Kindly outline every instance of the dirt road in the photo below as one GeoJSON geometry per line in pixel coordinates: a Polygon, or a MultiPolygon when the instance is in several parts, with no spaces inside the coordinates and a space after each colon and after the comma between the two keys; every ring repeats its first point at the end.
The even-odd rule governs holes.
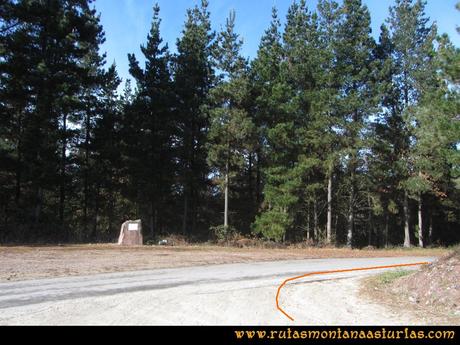
{"type": "MultiPolygon", "coordinates": [[[[409,263],[435,260],[432,258],[407,257],[403,258],[375,258],[331,259],[303,260],[206,266],[120,273],[101,274],[92,276],[59,278],[8,283],[0,283],[0,324],[15,325],[21,324],[44,325],[86,325],[90,324],[117,325],[287,325],[294,324],[276,310],[275,301],[277,287],[284,279],[314,271],[409,263]]],[[[364,325],[423,324],[423,320],[416,320],[410,313],[390,311],[384,307],[363,299],[358,295],[360,279],[376,271],[335,274],[330,276],[312,277],[287,286],[283,291],[280,302],[296,320],[295,325],[364,325]]]]}

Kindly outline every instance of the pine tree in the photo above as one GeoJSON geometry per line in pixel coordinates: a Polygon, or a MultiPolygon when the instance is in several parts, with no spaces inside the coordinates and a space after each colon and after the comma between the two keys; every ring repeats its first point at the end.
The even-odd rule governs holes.
{"type": "Polygon", "coordinates": [[[267,142],[268,130],[275,122],[281,113],[281,108],[286,98],[286,92],[281,80],[280,68],[284,55],[281,40],[280,25],[277,9],[273,7],[272,12],[272,20],[270,26],[265,32],[260,44],[256,59],[252,61],[250,72],[251,76],[251,91],[253,95],[253,110],[251,115],[258,132],[258,142],[254,152],[256,168],[256,186],[255,191],[257,208],[259,208],[262,200],[263,172],[267,163],[267,142]]]}
{"type": "Polygon", "coordinates": [[[220,178],[225,200],[224,213],[224,228],[227,232],[229,228],[229,196],[232,177],[241,172],[246,164],[245,160],[253,146],[255,128],[245,108],[249,92],[249,82],[247,70],[247,62],[240,54],[242,43],[235,31],[235,12],[232,11],[227,20],[225,30],[220,33],[217,40],[216,54],[217,58],[217,68],[222,73],[220,83],[211,91],[211,98],[216,107],[211,110],[211,124],[208,136],[208,161],[211,167],[220,178]]]}
{"type": "Polygon", "coordinates": [[[187,11],[187,20],[181,37],[177,42],[178,53],[174,58],[174,86],[176,107],[175,107],[178,132],[178,141],[177,158],[179,163],[178,172],[178,182],[180,186],[180,194],[183,200],[182,233],[190,235],[194,234],[198,226],[200,210],[202,199],[208,187],[208,173],[206,145],[206,134],[209,128],[209,93],[214,84],[215,80],[212,57],[215,35],[211,30],[210,15],[208,11],[208,0],[202,0],[201,5],[187,11]]]}
{"type": "MultiPolygon", "coordinates": [[[[400,148],[398,157],[404,177],[399,183],[404,192],[404,199],[405,235],[404,246],[408,248],[411,244],[410,239],[410,221],[409,198],[417,199],[419,205],[419,219],[421,219],[421,206],[423,195],[423,188],[418,188],[413,177],[421,173],[414,170],[413,157],[411,157],[411,144],[413,121],[411,123],[410,108],[416,105],[424,91],[428,91],[430,85],[437,82],[433,79],[435,75],[432,62],[433,56],[433,41],[436,35],[436,27],[429,24],[429,20],[425,15],[426,0],[397,0],[395,6],[391,7],[390,12],[389,25],[394,49],[393,56],[395,65],[397,69],[393,80],[400,94],[397,104],[398,114],[403,120],[404,124],[399,133],[406,141],[405,146],[400,148]]],[[[419,244],[423,247],[423,226],[419,223],[419,244]]]]}
{"type": "Polygon", "coordinates": [[[96,121],[94,131],[94,141],[92,146],[93,154],[95,179],[94,188],[92,192],[94,199],[94,222],[90,237],[91,241],[97,241],[101,238],[109,238],[115,234],[119,224],[123,221],[120,214],[122,211],[123,197],[121,191],[122,170],[123,170],[121,154],[122,150],[121,142],[122,106],[122,102],[116,93],[121,81],[116,71],[116,65],[112,64],[104,74],[99,101],[98,111],[99,115],[96,121]]]}
{"type": "Polygon", "coordinates": [[[397,186],[403,175],[398,162],[398,158],[401,152],[407,145],[405,136],[400,135],[404,130],[404,121],[400,115],[398,102],[399,92],[393,80],[396,74],[396,68],[393,56],[394,48],[387,25],[382,25],[379,42],[374,51],[375,67],[375,76],[374,91],[379,99],[379,108],[376,114],[376,118],[371,125],[371,135],[370,146],[372,154],[369,163],[370,167],[369,174],[375,191],[379,196],[379,202],[382,214],[383,231],[382,242],[388,247],[392,226],[399,211],[397,202],[401,199],[397,186]]]}
{"type": "MultiPolygon", "coordinates": [[[[289,105],[288,101],[293,98],[293,90],[286,79],[287,60],[285,46],[281,44],[278,34],[276,12],[274,12],[274,18],[270,29],[262,40],[262,44],[259,50],[259,57],[255,63],[261,84],[261,95],[256,101],[261,105],[255,121],[262,121],[263,131],[261,141],[265,159],[263,172],[265,185],[263,193],[264,203],[262,212],[257,218],[254,224],[254,229],[256,233],[262,234],[265,238],[277,241],[285,240],[288,231],[292,229],[295,215],[294,206],[298,201],[298,197],[293,194],[297,188],[298,179],[294,179],[292,171],[297,160],[297,155],[295,149],[295,127],[293,121],[296,115],[296,104],[289,105]],[[276,60],[279,64],[273,64],[276,60]]],[[[288,15],[292,24],[298,11],[298,5],[294,4],[290,7],[288,15]]]]}
{"type": "Polygon", "coordinates": [[[61,0],[37,1],[24,1],[10,2],[10,10],[5,22],[7,39],[2,45],[7,57],[3,62],[6,70],[16,65],[6,90],[13,91],[11,82],[21,79],[20,83],[22,90],[27,90],[27,95],[22,95],[22,104],[14,102],[16,121],[21,129],[16,128],[16,146],[21,152],[18,156],[18,161],[16,177],[16,190],[17,200],[29,200],[20,207],[27,210],[26,216],[19,219],[22,224],[26,223],[30,227],[29,240],[41,236],[68,237],[68,225],[65,218],[66,198],[70,182],[66,177],[69,159],[65,152],[71,152],[69,144],[76,133],[70,129],[69,120],[80,111],[80,95],[92,78],[89,66],[85,64],[85,60],[103,40],[102,29],[94,10],[90,8],[91,1],[61,0]],[[27,191],[21,187],[27,185],[27,191]],[[46,233],[40,231],[46,228],[46,233]]]}
{"type": "Polygon", "coordinates": [[[285,56],[281,40],[280,25],[276,8],[272,8],[272,21],[261,40],[257,57],[252,63],[251,71],[253,83],[252,87],[254,95],[254,109],[253,120],[258,130],[258,143],[255,154],[257,162],[256,183],[258,206],[264,210],[257,218],[254,224],[254,231],[269,239],[280,240],[284,238],[286,230],[292,220],[289,220],[285,213],[279,212],[279,208],[272,205],[270,200],[276,197],[276,192],[270,186],[276,182],[270,178],[269,173],[273,164],[274,152],[273,145],[270,141],[269,136],[273,128],[287,116],[284,106],[290,96],[290,91],[281,74],[282,67],[285,56]],[[262,197],[264,201],[262,206],[262,197]]]}
{"type": "Polygon", "coordinates": [[[342,18],[337,35],[337,64],[338,76],[341,85],[340,89],[341,97],[339,106],[343,121],[342,131],[345,136],[343,142],[347,171],[347,183],[349,192],[348,213],[347,246],[352,246],[355,227],[355,218],[358,204],[361,203],[358,171],[361,170],[363,164],[362,151],[364,149],[363,134],[365,123],[374,106],[374,102],[371,91],[372,52],[374,42],[371,36],[370,15],[368,10],[361,0],[345,0],[341,8],[342,18]]]}
{"type": "MultiPolygon", "coordinates": [[[[99,190],[98,179],[95,157],[95,129],[101,110],[100,98],[104,84],[105,74],[103,67],[105,63],[105,54],[101,54],[99,50],[100,46],[105,40],[103,33],[101,30],[98,39],[93,41],[84,43],[87,51],[82,60],[83,70],[81,74],[80,84],[81,90],[73,105],[69,105],[70,109],[76,109],[69,116],[63,118],[63,129],[61,151],[61,170],[60,217],[64,219],[65,184],[68,179],[66,172],[67,161],[71,160],[75,157],[67,157],[66,153],[68,141],[72,141],[72,129],[67,135],[68,123],[79,125],[77,158],[80,169],[79,174],[80,179],[79,184],[82,202],[83,216],[79,222],[82,228],[78,235],[79,240],[95,238],[99,208],[99,196],[92,190],[99,190]]],[[[88,8],[86,12],[88,16],[87,21],[97,24],[99,20],[95,15],[94,11],[88,8]]]]}
{"type": "Polygon", "coordinates": [[[331,244],[333,241],[333,199],[337,197],[334,193],[334,185],[339,181],[334,181],[335,172],[339,163],[339,153],[340,144],[337,134],[335,130],[340,123],[340,116],[337,110],[338,108],[336,101],[339,97],[339,86],[336,66],[337,62],[335,58],[336,52],[336,42],[338,23],[340,17],[339,6],[335,1],[323,0],[318,3],[319,26],[318,63],[321,67],[315,70],[316,72],[315,78],[317,87],[315,107],[315,119],[317,123],[316,127],[319,133],[317,135],[320,140],[317,149],[323,162],[322,170],[327,180],[327,195],[326,206],[327,210],[326,231],[326,243],[331,244]]]}
{"type": "Polygon", "coordinates": [[[16,13],[18,6],[11,1],[4,1],[0,6],[0,122],[0,210],[2,216],[3,236],[8,236],[10,226],[21,219],[25,219],[27,215],[23,208],[30,206],[25,204],[24,191],[27,178],[25,169],[27,162],[24,158],[24,136],[33,96],[29,90],[28,72],[35,67],[35,61],[29,53],[33,39],[30,34],[29,27],[22,23],[16,13]]]}
{"type": "MultiPolygon", "coordinates": [[[[297,220],[302,217],[304,206],[311,201],[316,206],[315,194],[321,186],[317,179],[319,162],[315,145],[311,138],[317,134],[313,128],[309,131],[309,125],[314,123],[313,109],[316,95],[315,89],[316,83],[314,70],[318,63],[318,48],[319,41],[317,17],[308,10],[304,0],[299,3],[295,3],[289,8],[283,42],[283,52],[284,58],[280,68],[280,77],[278,86],[283,100],[278,109],[278,115],[267,130],[267,149],[270,159],[265,170],[266,182],[264,193],[266,209],[256,221],[256,230],[269,238],[276,240],[285,239],[287,235],[296,237],[299,229],[305,229],[305,220],[297,220]]],[[[314,212],[316,221],[319,212],[314,212]]],[[[314,232],[318,232],[317,225],[314,232]]]]}
{"type": "Polygon", "coordinates": [[[172,89],[170,67],[170,57],[167,45],[162,45],[160,30],[159,6],[155,4],[151,29],[147,39],[147,46],[141,46],[141,50],[145,58],[145,67],[141,68],[134,54],[129,54],[130,72],[136,81],[137,89],[137,94],[132,106],[129,130],[137,133],[129,144],[131,182],[135,191],[138,205],[148,205],[146,209],[141,210],[139,217],[146,215],[152,238],[158,232],[165,220],[163,216],[167,214],[165,207],[166,203],[171,197],[174,173],[171,149],[173,134],[175,127],[172,111],[172,89]]]}
{"type": "Polygon", "coordinates": [[[328,135],[328,117],[323,115],[328,111],[323,99],[323,94],[326,89],[324,72],[323,68],[327,68],[329,62],[324,54],[318,15],[309,11],[305,2],[300,2],[297,12],[288,23],[284,36],[286,55],[289,62],[287,72],[296,96],[297,108],[298,117],[294,121],[297,131],[297,139],[300,146],[295,171],[304,188],[300,187],[298,211],[296,226],[307,230],[307,238],[312,239],[317,242],[323,239],[324,235],[321,230],[320,221],[321,209],[324,209],[324,200],[323,195],[326,172],[322,162],[327,159],[328,135]],[[309,224],[304,220],[313,219],[309,224]]]}
{"type": "MultiPolygon", "coordinates": [[[[445,34],[438,39],[439,48],[433,62],[437,75],[437,83],[431,83],[429,89],[425,89],[416,108],[410,112],[413,119],[411,122],[416,124],[413,129],[414,144],[411,150],[414,171],[419,173],[413,175],[406,181],[406,185],[410,192],[418,196],[418,234],[419,246],[422,247],[427,243],[425,223],[430,223],[429,242],[433,240],[433,212],[439,203],[449,204],[449,197],[455,195],[455,188],[452,179],[459,176],[457,169],[460,155],[457,147],[460,136],[460,125],[456,119],[459,109],[459,95],[458,91],[459,81],[458,65],[460,54],[459,49],[454,48],[445,34]],[[425,213],[429,213],[429,217],[425,217],[425,213]]],[[[458,210],[458,205],[453,204],[458,210]]]]}

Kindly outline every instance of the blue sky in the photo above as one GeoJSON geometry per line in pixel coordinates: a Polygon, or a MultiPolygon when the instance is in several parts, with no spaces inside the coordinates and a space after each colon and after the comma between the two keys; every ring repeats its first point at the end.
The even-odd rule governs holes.
{"type": "MultiPolygon", "coordinates": [[[[129,53],[135,53],[137,57],[141,59],[139,46],[145,42],[151,23],[153,5],[157,1],[161,8],[161,16],[162,20],[161,33],[164,41],[168,43],[171,51],[175,51],[176,39],[180,36],[186,16],[186,9],[200,2],[199,0],[95,0],[96,10],[101,13],[101,19],[106,35],[106,42],[102,48],[107,54],[107,63],[116,62],[119,74],[125,80],[129,77],[127,55],[129,53]]],[[[251,58],[256,55],[261,36],[268,26],[271,19],[271,8],[275,5],[279,11],[282,21],[292,0],[209,0],[213,26],[217,31],[223,25],[230,10],[235,9],[237,16],[237,30],[244,40],[243,55],[251,58]]],[[[455,10],[456,0],[428,0],[427,13],[432,20],[437,22],[440,32],[448,33],[455,45],[460,47],[460,36],[456,31],[456,26],[460,24],[460,12],[455,10]]],[[[372,23],[374,35],[378,37],[380,25],[384,22],[388,15],[388,8],[393,4],[393,0],[363,0],[369,8],[372,16],[372,23]]],[[[317,0],[306,0],[310,8],[316,8],[317,0]]]]}

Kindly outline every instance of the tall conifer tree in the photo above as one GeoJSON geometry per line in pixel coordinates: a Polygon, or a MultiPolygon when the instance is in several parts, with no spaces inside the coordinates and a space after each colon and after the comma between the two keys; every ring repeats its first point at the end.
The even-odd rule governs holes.
{"type": "Polygon", "coordinates": [[[136,198],[139,205],[146,205],[139,208],[140,216],[147,219],[151,236],[155,236],[164,225],[165,217],[169,212],[165,207],[171,196],[174,180],[173,154],[171,149],[173,137],[175,133],[175,124],[173,112],[172,80],[170,70],[170,57],[167,45],[163,45],[160,33],[160,9],[157,3],[153,9],[153,19],[146,45],[141,46],[141,51],[145,59],[145,65],[142,69],[134,54],[129,54],[130,72],[136,82],[137,88],[136,96],[131,107],[131,116],[127,121],[128,130],[138,134],[129,136],[128,157],[129,170],[131,174],[132,191],[136,198]]]}
{"type": "Polygon", "coordinates": [[[235,31],[235,14],[233,10],[228,17],[225,29],[219,35],[216,50],[218,70],[222,72],[221,80],[211,92],[212,101],[215,106],[211,111],[211,124],[208,138],[209,142],[208,149],[208,161],[220,178],[224,196],[224,229],[229,230],[229,196],[232,177],[242,171],[246,164],[246,160],[253,147],[255,127],[245,108],[249,94],[249,83],[247,62],[240,54],[242,43],[235,31]]]}
{"type": "Polygon", "coordinates": [[[200,210],[203,198],[208,188],[208,173],[206,145],[207,132],[209,128],[209,93],[215,82],[214,69],[214,63],[212,57],[215,38],[215,34],[211,31],[210,14],[208,10],[208,0],[202,0],[200,5],[188,10],[186,23],[181,37],[177,42],[178,53],[174,58],[174,86],[176,106],[175,107],[178,132],[178,166],[179,192],[182,198],[182,232],[189,235],[194,234],[200,220],[200,210]]]}

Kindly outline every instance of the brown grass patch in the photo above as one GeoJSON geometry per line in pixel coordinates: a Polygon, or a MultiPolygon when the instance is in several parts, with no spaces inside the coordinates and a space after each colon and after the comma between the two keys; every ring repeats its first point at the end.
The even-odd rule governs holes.
{"type": "MultiPolygon", "coordinates": [[[[405,250],[400,249],[382,250],[355,250],[344,248],[316,248],[312,247],[302,248],[258,248],[250,247],[251,243],[239,243],[240,248],[205,245],[199,245],[120,247],[112,244],[54,246],[0,246],[0,281],[11,281],[65,276],[88,275],[102,273],[132,271],[206,265],[270,261],[333,258],[374,257],[417,256],[439,256],[445,254],[446,250],[441,248],[424,250],[417,249],[405,250]]],[[[178,244],[181,239],[170,239],[178,244]]]]}

